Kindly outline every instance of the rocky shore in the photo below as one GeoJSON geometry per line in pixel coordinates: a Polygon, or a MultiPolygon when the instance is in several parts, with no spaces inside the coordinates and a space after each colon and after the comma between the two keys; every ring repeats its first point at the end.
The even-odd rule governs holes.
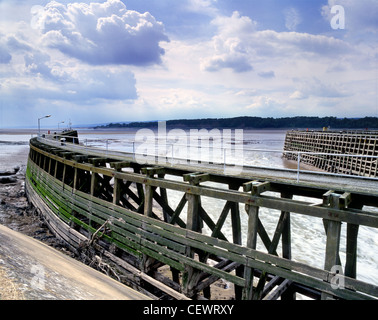
{"type": "Polygon", "coordinates": [[[25,174],[26,166],[22,165],[21,167],[16,167],[11,170],[4,171],[0,171],[0,224],[37,239],[45,242],[49,245],[58,249],[65,250],[64,244],[53,236],[38,214],[38,212],[28,201],[25,194],[25,174]]]}
{"type": "MultiPolygon", "coordinates": [[[[64,244],[53,236],[39,215],[37,210],[29,203],[25,193],[25,178],[27,159],[29,151],[29,147],[18,142],[11,142],[15,143],[19,146],[15,149],[11,149],[12,145],[8,142],[2,146],[0,157],[0,224],[8,227],[13,230],[17,231],[42,241],[51,246],[64,251],[67,251],[64,244]]],[[[17,131],[18,134],[23,134],[26,132],[21,131],[17,131]]]]}

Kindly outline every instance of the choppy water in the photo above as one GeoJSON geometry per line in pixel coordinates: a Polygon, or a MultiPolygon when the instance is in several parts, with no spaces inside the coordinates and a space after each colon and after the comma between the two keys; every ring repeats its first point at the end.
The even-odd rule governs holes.
{"type": "MultiPolygon", "coordinates": [[[[293,165],[282,159],[281,152],[264,152],[260,150],[283,150],[285,131],[275,130],[243,130],[244,141],[241,146],[233,138],[230,143],[233,146],[243,147],[243,152],[233,152],[228,155],[227,161],[241,161],[245,164],[268,167],[289,167],[293,165]],[[259,151],[247,151],[250,149],[259,149],[259,151]]],[[[306,263],[316,267],[323,268],[325,251],[326,237],[322,220],[318,218],[303,215],[291,214],[292,252],[292,258],[297,261],[306,263]]],[[[358,235],[358,253],[357,278],[378,285],[378,230],[373,228],[361,226],[358,235]]],[[[135,140],[136,136],[134,131],[121,132],[117,131],[84,131],[79,133],[80,142],[90,146],[106,148],[113,150],[132,152],[144,144],[144,149],[149,148],[146,142],[149,138],[134,144],[130,141],[135,140]]],[[[30,135],[0,135],[0,162],[25,149],[27,147],[21,143],[30,140],[30,135]]],[[[280,211],[264,208],[260,210],[259,216],[268,234],[272,238],[280,215],[280,211]]],[[[168,147],[158,150],[168,156],[172,154],[176,156],[180,154],[181,145],[184,141],[183,136],[188,137],[189,133],[180,131],[178,135],[171,134],[168,138],[168,147]]],[[[216,221],[219,214],[225,205],[225,201],[211,199],[204,197],[201,200],[204,208],[211,217],[216,221]]],[[[340,248],[340,257],[343,265],[345,265],[346,237],[346,224],[342,224],[342,228],[340,248]]],[[[183,194],[168,190],[168,197],[171,207],[175,209],[183,194]]],[[[240,205],[242,231],[244,245],[246,240],[247,216],[244,206],[240,205]]],[[[224,227],[223,232],[228,239],[232,239],[231,220],[228,216],[224,227]]],[[[213,151],[204,154],[215,160],[223,161],[224,152],[213,151]]],[[[296,196],[294,199],[319,203],[320,200],[296,196]]],[[[364,207],[364,210],[378,212],[377,207],[364,207]]],[[[258,249],[266,251],[262,242],[258,239],[258,249]]],[[[190,156],[195,157],[199,156],[194,149],[190,156]]],[[[279,246],[276,252],[280,253],[281,247],[279,246]]],[[[158,138],[156,131],[152,136],[158,138]]],[[[179,179],[176,177],[167,177],[173,179],[179,179]]],[[[203,231],[208,233],[209,229],[203,231]]],[[[269,194],[274,196],[274,192],[269,194]]]]}

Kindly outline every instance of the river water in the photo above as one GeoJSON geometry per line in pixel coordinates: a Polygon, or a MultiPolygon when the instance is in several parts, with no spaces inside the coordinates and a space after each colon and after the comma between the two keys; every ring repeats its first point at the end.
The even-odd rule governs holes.
{"type": "MultiPolygon", "coordinates": [[[[295,168],[296,164],[290,163],[282,158],[282,153],[285,137],[285,130],[244,130],[242,141],[235,130],[231,132],[219,130],[210,140],[208,151],[203,152],[203,149],[198,147],[198,133],[201,138],[206,132],[171,130],[160,131],[106,130],[79,130],[80,143],[93,147],[107,148],[108,150],[146,152],[178,157],[188,156],[192,159],[197,159],[222,162],[226,155],[226,162],[234,164],[282,168],[295,168]],[[190,149],[188,141],[196,143],[194,148],[190,149]],[[227,141],[223,145],[218,138],[227,141]]],[[[324,268],[324,260],[326,237],[322,219],[304,215],[291,214],[292,252],[292,259],[319,268],[324,268]]],[[[361,226],[358,235],[358,252],[357,279],[378,285],[378,230],[370,227],[361,226]]],[[[26,163],[27,143],[31,136],[30,134],[0,134],[0,170],[17,163],[26,163]]],[[[261,208],[259,214],[261,221],[270,237],[272,239],[281,211],[261,208]]],[[[202,206],[215,222],[226,202],[202,197],[202,206]]],[[[342,224],[340,248],[340,258],[344,266],[346,255],[346,224],[342,224]]],[[[240,205],[243,244],[245,245],[247,234],[247,223],[248,217],[245,211],[244,206],[240,205]]],[[[168,190],[168,198],[172,209],[176,207],[183,194],[178,192],[168,190]]],[[[222,231],[228,239],[232,239],[231,220],[228,216],[222,231]]],[[[297,196],[293,199],[319,203],[319,199],[306,198],[297,196]]],[[[365,207],[362,209],[378,213],[378,203],[376,207],[365,207]]],[[[257,248],[267,252],[262,242],[258,239],[257,248]]],[[[210,233],[209,229],[205,226],[203,233],[210,233]]],[[[169,179],[180,180],[181,178],[170,176],[169,179]]],[[[207,185],[224,187],[207,182],[207,185]]],[[[277,253],[281,252],[282,247],[278,246],[277,253]]],[[[181,218],[185,220],[184,208],[181,218]]],[[[279,196],[269,191],[268,195],[279,196]]]]}

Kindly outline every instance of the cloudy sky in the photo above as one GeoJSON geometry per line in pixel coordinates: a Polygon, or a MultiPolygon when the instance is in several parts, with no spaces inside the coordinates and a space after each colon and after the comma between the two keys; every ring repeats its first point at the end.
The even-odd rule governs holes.
{"type": "Polygon", "coordinates": [[[36,126],[38,117],[51,114],[51,118],[43,120],[45,124],[53,125],[61,121],[83,124],[128,121],[241,116],[281,117],[300,115],[350,117],[378,116],[378,1],[374,0],[132,0],[53,1],[32,0],[0,0],[0,128],[15,126],[36,126]]]}

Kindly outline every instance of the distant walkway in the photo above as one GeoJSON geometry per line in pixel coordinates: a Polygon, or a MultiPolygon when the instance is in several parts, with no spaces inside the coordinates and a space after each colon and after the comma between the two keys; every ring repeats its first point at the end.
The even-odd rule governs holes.
{"type": "MultiPolygon", "coordinates": [[[[320,171],[309,171],[301,169],[299,173],[296,169],[276,168],[270,168],[246,165],[238,166],[211,163],[198,163],[195,161],[189,161],[175,158],[172,165],[172,158],[149,156],[142,157],[146,164],[157,165],[168,167],[174,167],[175,169],[192,170],[195,172],[206,172],[212,174],[218,174],[233,175],[241,178],[269,180],[285,182],[291,184],[303,183],[309,186],[323,187],[335,190],[341,189],[351,192],[366,192],[374,195],[378,193],[377,185],[378,179],[373,178],[349,175],[343,175],[320,171]]],[[[127,152],[123,152],[93,147],[85,147],[81,145],[67,143],[63,145],[59,142],[49,139],[45,139],[39,138],[39,141],[45,144],[72,152],[85,153],[101,157],[110,157],[122,161],[135,161],[135,154],[127,152]]]]}
{"type": "Polygon", "coordinates": [[[148,297],[87,266],[32,238],[0,225],[0,299],[53,300],[148,300],[148,297]]]}

